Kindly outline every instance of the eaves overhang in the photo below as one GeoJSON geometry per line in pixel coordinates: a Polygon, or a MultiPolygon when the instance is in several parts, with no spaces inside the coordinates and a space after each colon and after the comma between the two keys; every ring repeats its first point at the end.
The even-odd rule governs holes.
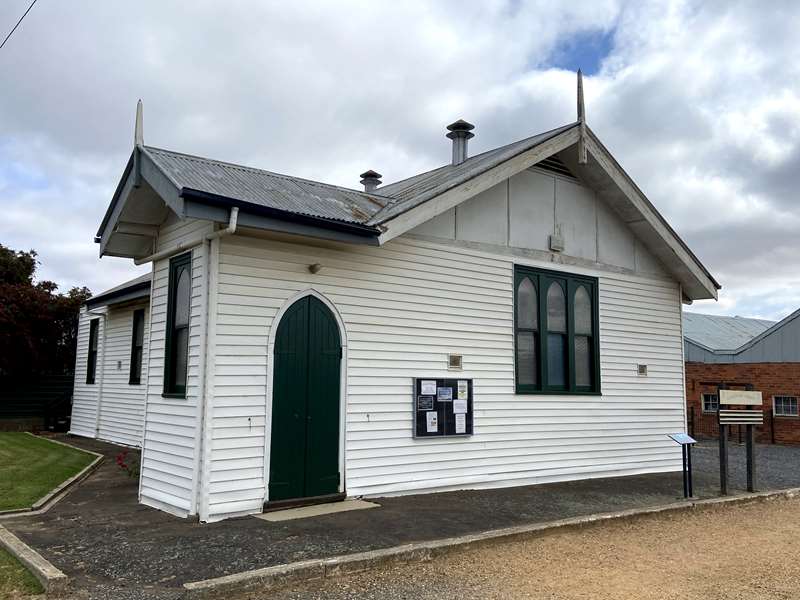
{"type": "Polygon", "coordinates": [[[151,285],[150,280],[137,283],[130,286],[124,287],[100,294],[89,299],[85,303],[88,309],[92,309],[113,304],[117,304],[139,299],[149,298],[151,285]]]}

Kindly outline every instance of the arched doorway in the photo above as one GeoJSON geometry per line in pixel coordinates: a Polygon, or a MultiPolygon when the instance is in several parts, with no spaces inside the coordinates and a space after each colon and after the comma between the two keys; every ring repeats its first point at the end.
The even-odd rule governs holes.
{"type": "Polygon", "coordinates": [[[339,466],[340,404],[340,371],[342,356],[342,346],[337,322],[331,310],[319,299],[313,295],[307,295],[294,302],[284,313],[279,323],[274,343],[274,359],[268,501],[273,502],[331,496],[339,492],[340,474],[339,466]]]}

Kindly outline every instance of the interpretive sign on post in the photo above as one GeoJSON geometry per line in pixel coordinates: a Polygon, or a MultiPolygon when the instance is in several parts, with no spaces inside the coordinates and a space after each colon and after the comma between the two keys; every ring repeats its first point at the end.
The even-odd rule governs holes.
{"type": "Polygon", "coordinates": [[[728,429],[731,425],[746,426],[747,491],[752,492],[756,490],[755,441],[755,425],[763,425],[763,412],[760,407],[763,403],[762,393],[751,389],[741,390],[735,390],[725,389],[721,384],[718,389],[719,406],[718,411],[719,437],[720,471],[720,486],[722,495],[728,495],[728,429]],[[745,406],[749,408],[729,408],[733,406],[745,406]]]}
{"type": "Polygon", "coordinates": [[[683,459],[683,482],[684,498],[687,499],[693,497],[692,471],[691,452],[692,447],[697,441],[685,433],[676,433],[674,434],[668,434],[670,438],[681,446],[683,459]]]}

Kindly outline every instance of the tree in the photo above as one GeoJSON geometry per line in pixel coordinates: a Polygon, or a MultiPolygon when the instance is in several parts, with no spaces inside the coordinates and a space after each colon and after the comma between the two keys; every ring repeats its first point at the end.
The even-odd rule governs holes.
{"type": "Polygon", "coordinates": [[[36,251],[15,251],[0,244],[0,375],[13,378],[47,374],[70,374],[74,369],[79,308],[92,295],[87,288],[73,288],[65,294],[59,294],[57,285],[50,281],[34,282],[38,262],[36,251]]]}

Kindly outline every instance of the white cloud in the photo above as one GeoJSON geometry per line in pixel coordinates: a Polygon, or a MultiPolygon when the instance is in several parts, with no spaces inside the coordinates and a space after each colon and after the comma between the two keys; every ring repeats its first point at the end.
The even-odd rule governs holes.
{"type": "MultiPolygon", "coordinates": [[[[133,9],[117,2],[39,3],[0,55],[0,202],[4,211],[0,232],[1,243],[41,251],[42,274],[64,285],[86,284],[99,291],[138,271],[128,261],[107,258],[98,263],[92,238],[131,149],[135,99],[144,98],[146,143],[356,187],[358,173],[370,167],[382,172],[386,183],[441,164],[449,157],[443,126],[460,116],[477,124],[474,153],[575,119],[574,74],[548,67],[550,57],[564,40],[581,32],[614,30],[614,45],[598,73],[585,81],[589,124],[724,286],[720,303],[694,306],[703,310],[778,317],[800,305],[795,285],[800,280],[797,196],[800,168],[800,104],[793,82],[798,80],[800,9],[792,2],[708,2],[436,2],[194,2],[190,4],[143,1],[133,9]]],[[[22,0],[0,3],[0,24],[13,22],[25,7],[22,0]]]]}

